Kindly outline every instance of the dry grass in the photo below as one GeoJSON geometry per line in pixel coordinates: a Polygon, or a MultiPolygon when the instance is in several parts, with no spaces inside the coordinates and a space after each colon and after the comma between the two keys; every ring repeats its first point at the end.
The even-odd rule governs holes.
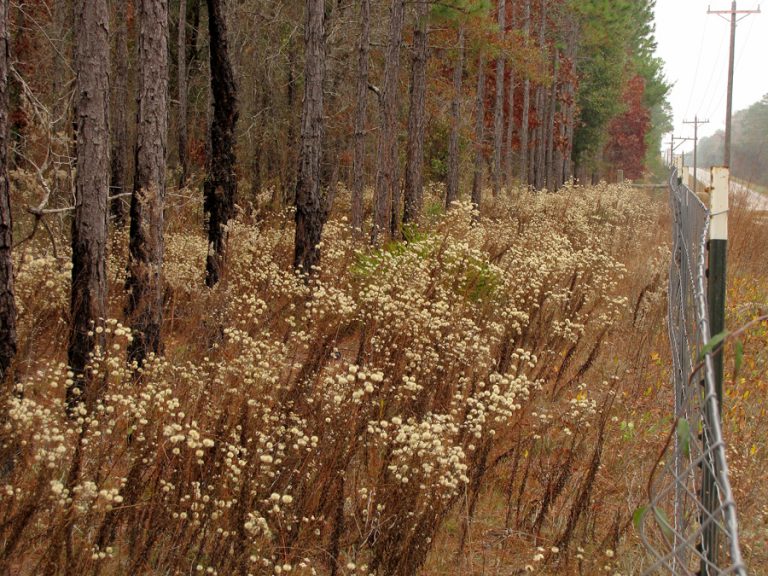
{"type": "MultiPolygon", "coordinates": [[[[768,454],[768,322],[763,322],[748,332],[743,339],[744,359],[739,372],[735,373],[733,349],[727,351],[725,374],[724,427],[728,447],[727,451],[739,516],[741,541],[751,574],[761,574],[768,563],[768,470],[766,466],[768,454]]],[[[738,205],[732,208],[729,230],[730,235],[728,273],[727,327],[734,329],[768,312],[768,219],[766,213],[749,212],[738,205]]]]}
{"type": "MultiPolygon", "coordinates": [[[[259,211],[270,191],[231,229],[229,276],[213,291],[203,287],[205,243],[199,231],[199,205],[175,197],[167,241],[165,353],[137,371],[125,365],[129,331],[120,324],[125,237],[116,233],[110,258],[112,319],[103,322],[109,346],[93,359],[91,387],[74,422],[64,415],[64,391],[72,382],[65,365],[68,277],[61,233],[56,261],[43,238],[33,240],[22,255],[17,279],[22,347],[14,395],[4,407],[0,496],[0,574],[380,574],[555,574],[636,573],[643,560],[631,527],[631,513],[643,500],[648,469],[671,422],[663,332],[667,249],[666,202],[618,185],[566,189],[555,195],[514,191],[508,199],[489,201],[476,225],[466,204],[440,215],[437,190],[430,190],[426,222],[405,241],[374,249],[354,237],[341,217],[333,218],[324,234],[322,267],[308,285],[289,271],[292,243],[291,216],[259,211]]],[[[348,194],[342,190],[337,199],[337,212],[347,211],[348,194]]]]}

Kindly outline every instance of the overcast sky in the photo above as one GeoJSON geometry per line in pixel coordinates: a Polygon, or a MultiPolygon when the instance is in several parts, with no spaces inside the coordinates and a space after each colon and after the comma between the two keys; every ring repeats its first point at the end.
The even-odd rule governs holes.
{"type": "MultiPolygon", "coordinates": [[[[730,24],[717,15],[707,14],[707,10],[729,10],[731,5],[731,0],[656,0],[656,37],[658,44],[658,55],[664,60],[667,80],[673,84],[669,99],[674,114],[675,136],[693,136],[693,125],[682,124],[684,120],[693,120],[696,115],[701,119],[708,119],[711,123],[699,127],[699,137],[710,135],[718,129],[724,129],[725,117],[730,24]]],[[[738,23],[736,38],[734,88],[734,112],[745,108],[768,94],[768,2],[763,1],[763,13],[750,15],[738,23]]],[[[736,4],[739,10],[756,9],[762,2],[741,0],[736,4]]],[[[668,146],[669,138],[668,134],[663,145],[668,146]]],[[[692,149],[692,144],[680,149],[692,149]]]]}

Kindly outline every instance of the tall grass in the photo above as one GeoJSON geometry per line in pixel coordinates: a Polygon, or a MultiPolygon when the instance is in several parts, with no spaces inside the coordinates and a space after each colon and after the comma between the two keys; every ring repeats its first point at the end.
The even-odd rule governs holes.
{"type": "MultiPolygon", "coordinates": [[[[255,209],[231,227],[227,278],[212,291],[203,286],[205,248],[196,205],[177,203],[167,238],[165,352],[140,367],[125,364],[130,331],[121,324],[125,238],[116,232],[110,259],[112,317],[93,329],[106,331],[108,345],[90,363],[91,382],[75,420],[65,416],[64,393],[73,380],[65,365],[68,277],[61,235],[57,261],[41,238],[33,241],[18,262],[21,350],[14,394],[4,402],[0,486],[0,574],[429,574],[592,573],[596,570],[628,571],[638,555],[614,556],[614,550],[635,544],[625,538],[659,439],[670,397],[659,356],[667,255],[663,202],[621,186],[602,185],[543,195],[516,189],[508,198],[489,201],[478,221],[465,203],[444,214],[434,210],[408,240],[374,248],[358,240],[338,214],[325,228],[320,269],[308,283],[291,272],[292,214],[275,215],[255,209]]],[[[341,190],[335,207],[340,214],[347,209],[348,194],[341,190]]]]}

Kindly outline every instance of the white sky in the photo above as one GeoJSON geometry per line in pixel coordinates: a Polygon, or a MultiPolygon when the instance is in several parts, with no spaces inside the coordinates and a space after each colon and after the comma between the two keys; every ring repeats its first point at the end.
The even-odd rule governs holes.
{"type": "MultiPolygon", "coordinates": [[[[693,125],[684,124],[683,120],[693,120],[695,115],[711,123],[699,126],[699,137],[707,136],[724,127],[725,119],[729,39],[730,25],[720,16],[707,14],[707,10],[730,10],[731,0],[657,0],[655,9],[658,56],[664,60],[666,78],[673,86],[669,98],[674,116],[675,136],[693,137],[693,125]]],[[[763,13],[749,15],[738,23],[736,37],[733,112],[744,109],[768,93],[768,2],[757,0],[740,0],[737,4],[738,10],[752,10],[762,3],[763,13]]],[[[681,146],[678,150],[692,150],[692,142],[681,146]]],[[[670,135],[665,135],[663,146],[667,149],[670,135]]]]}

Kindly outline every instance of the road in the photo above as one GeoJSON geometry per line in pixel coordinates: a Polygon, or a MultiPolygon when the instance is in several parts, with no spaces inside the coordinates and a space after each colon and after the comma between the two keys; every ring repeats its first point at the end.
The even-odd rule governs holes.
{"type": "MultiPolygon", "coordinates": [[[[768,196],[759,193],[738,182],[732,181],[730,185],[731,186],[730,195],[730,200],[732,203],[739,202],[744,202],[749,210],[758,211],[768,211],[768,196]]],[[[709,170],[700,168],[697,171],[697,180],[705,185],[709,185],[709,179],[710,177],[709,170]]]]}

